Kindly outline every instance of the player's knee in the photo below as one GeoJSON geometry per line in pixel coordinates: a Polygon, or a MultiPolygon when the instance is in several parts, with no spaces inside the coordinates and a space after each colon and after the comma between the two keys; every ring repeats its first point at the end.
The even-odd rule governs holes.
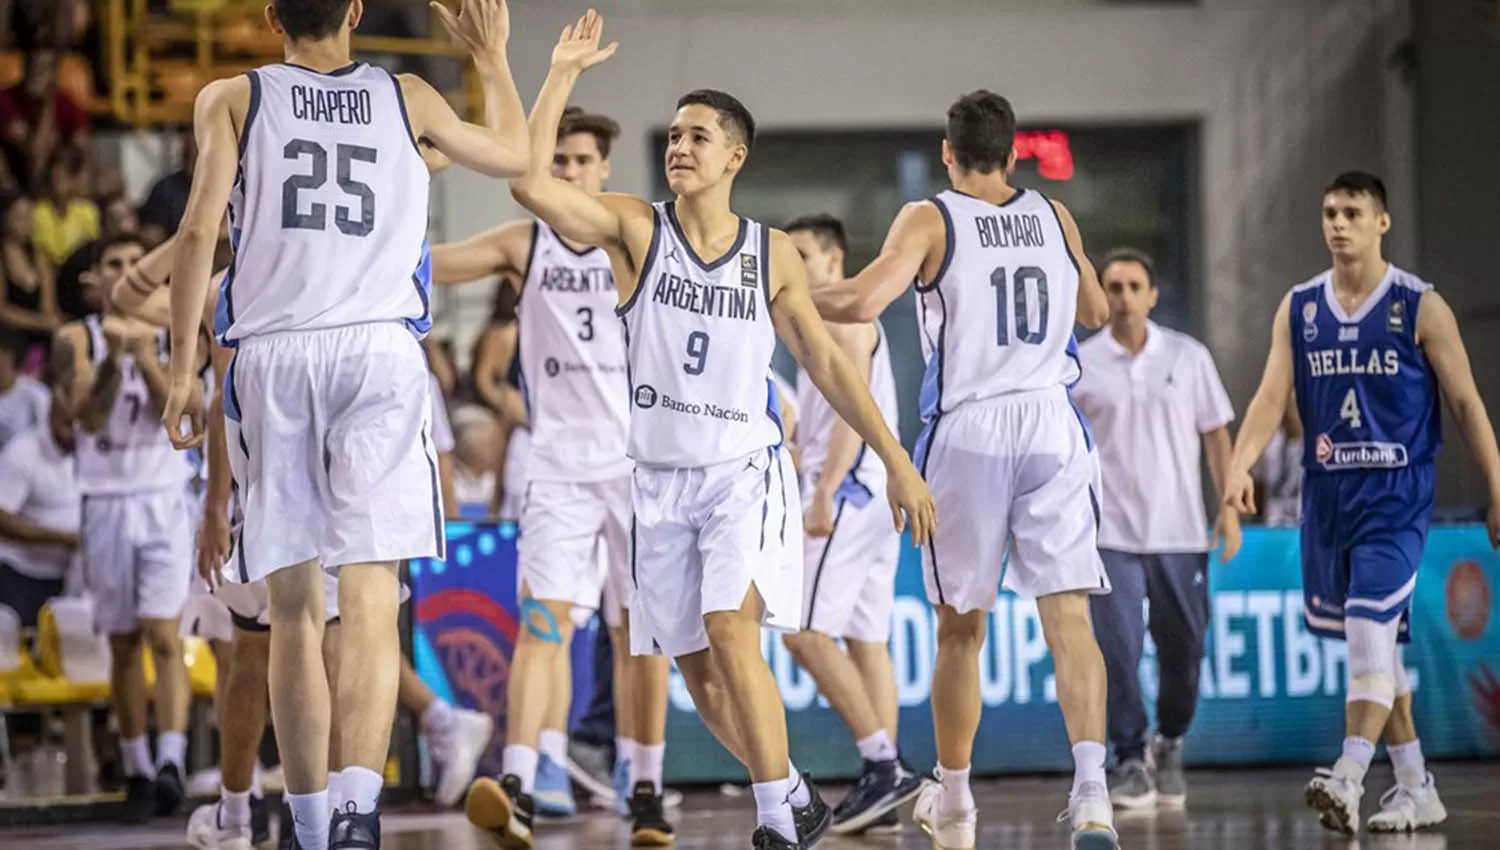
{"type": "Polygon", "coordinates": [[[801,665],[805,667],[807,658],[814,649],[814,645],[820,635],[810,631],[800,631],[783,633],[782,638],[782,643],[792,657],[801,665]]]}
{"type": "Polygon", "coordinates": [[[710,646],[717,653],[732,653],[745,651],[748,637],[753,636],[755,651],[759,651],[759,628],[746,628],[746,618],[739,611],[719,611],[704,616],[704,623],[710,646]]]}
{"type": "Polygon", "coordinates": [[[140,630],[131,633],[110,635],[109,640],[112,663],[121,667],[128,667],[140,663],[140,654],[144,644],[144,635],[140,630]]]}
{"type": "Polygon", "coordinates": [[[985,638],[987,619],[983,612],[972,612],[962,615],[947,613],[939,616],[938,639],[940,647],[964,651],[977,654],[985,638]]]}
{"type": "Polygon", "coordinates": [[[1412,685],[1404,663],[1403,653],[1398,643],[1396,651],[1393,657],[1393,667],[1394,693],[1397,700],[1408,697],[1412,694],[1412,685]]]}
{"type": "Polygon", "coordinates": [[[1348,647],[1348,684],[1346,702],[1369,702],[1391,708],[1398,692],[1396,654],[1396,634],[1400,624],[1395,620],[1380,622],[1364,618],[1353,617],[1346,619],[1346,636],[1348,647]]]}
{"type": "Polygon", "coordinates": [[[181,658],[181,641],[175,621],[151,621],[143,630],[144,640],[154,655],[159,658],[174,657],[181,658]]]}

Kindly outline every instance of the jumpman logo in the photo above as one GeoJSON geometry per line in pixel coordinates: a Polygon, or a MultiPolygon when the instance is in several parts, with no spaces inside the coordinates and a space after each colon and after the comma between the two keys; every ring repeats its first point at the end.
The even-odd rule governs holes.
{"type": "Polygon", "coordinates": [[[666,260],[672,260],[674,259],[679,262],[683,262],[677,245],[674,244],[669,246],[666,256],[666,260]]]}

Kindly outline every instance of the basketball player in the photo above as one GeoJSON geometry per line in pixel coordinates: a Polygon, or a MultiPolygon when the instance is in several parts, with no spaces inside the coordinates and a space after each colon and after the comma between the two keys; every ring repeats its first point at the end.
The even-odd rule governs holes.
{"type": "Polygon", "coordinates": [[[1333,267],[1288,292],[1275,314],[1272,342],[1261,383],[1248,409],[1233,454],[1225,504],[1234,510],[1254,512],[1250,469],[1281,422],[1288,393],[1293,390],[1304,431],[1302,549],[1306,625],[1311,633],[1348,642],[1346,732],[1341,755],[1330,769],[1319,768],[1306,788],[1306,798],[1326,828],[1352,835],[1358,831],[1364,779],[1379,739],[1384,738],[1398,779],[1368,823],[1371,831],[1405,831],[1440,824],[1447,815],[1425,763],[1413,722],[1411,692],[1399,645],[1410,640],[1409,608],[1434,504],[1434,461],[1440,445],[1440,394],[1446,401],[1489,486],[1488,528],[1492,545],[1500,544],[1500,452],[1451,307],[1429,284],[1384,259],[1381,240],[1392,224],[1384,183],[1369,172],[1352,171],[1338,175],[1323,192],[1323,233],[1333,267]]]}
{"type": "Polygon", "coordinates": [[[487,128],[464,123],[428,83],[351,61],[350,35],[364,8],[351,0],[272,0],[266,20],[284,42],[286,61],[210,84],[199,94],[194,123],[199,153],[172,278],[172,390],[163,420],[179,449],[202,443],[203,415],[195,406],[191,365],[217,230],[228,206],[236,260],[222,287],[216,331],[222,344],[237,349],[224,388],[227,436],[244,519],[233,556],[238,584],[268,578],[271,631],[270,692],[297,839],[303,850],[379,847],[378,804],[394,714],[401,656],[397,626],[399,560],[443,556],[443,514],[428,434],[427,365],[418,340],[430,326],[426,223],[429,177],[417,140],[424,138],[451,160],[492,176],[516,176],[528,165],[526,128],[506,55],[510,16],[504,0],[466,0],[460,17],[438,7],[444,25],[472,52],[485,94],[487,128]],[[330,697],[320,652],[326,600],[321,570],[338,570],[345,653],[337,686],[341,720],[340,810],[330,816],[327,755],[330,697]],[[192,420],[191,434],[181,432],[184,413],[192,420]]]}
{"type": "MultiPolygon", "coordinates": [[[[577,812],[567,768],[567,723],[571,699],[570,649],[576,612],[598,609],[606,582],[613,597],[604,614],[622,664],[615,680],[617,723],[621,741],[617,758],[632,765],[630,811],[634,821],[632,843],[670,843],[673,829],[662,816],[662,770],[670,662],[665,657],[629,657],[628,593],[631,461],[626,452],[629,400],[623,325],[612,315],[618,299],[607,253],[566,238],[541,221],[515,221],[433,252],[434,278],[440,284],[499,274],[504,286],[515,280],[524,308],[519,311],[518,356],[524,423],[530,434],[517,542],[519,593],[523,621],[507,687],[507,736],[501,775],[517,777],[540,815],[566,816],[577,812]],[[603,547],[608,564],[605,575],[598,568],[597,547],[603,547]]],[[[553,177],[597,197],[610,174],[609,149],[620,129],[612,119],[570,108],[563,116],[549,167],[553,177]]]]}
{"type": "Polygon", "coordinates": [[[1069,401],[1068,388],[1080,377],[1073,332],[1075,320],[1092,329],[1104,324],[1108,305],[1070,213],[1037,191],[1013,187],[1015,116],[1007,99],[983,90],[963,96],[949,108],[942,156],[954,189],[904,208],[893,224],[879,258],[857,276],[814,292],[826,319],[869,323],[916,279],[923,344],[928,360],[920,401],[925,425],[916,455],[942,511],[943,525],[923,557],[927,597],[938,610],[938,644],[932,699],[940,783],[919,794],[915,817],[939,847],[974,848],[976,819],[969,779],[971,751],[980,715],[978,656],[1000,583],[1023,598],[1035,598],[1044,633],[1056,666],[1057,694],[1073,749],[1075,773],[1068,811],[1076,849],[1114,848],[1117,842],[1105,780],[1105,668],[1089,621],[1089,595],[1110,590],[1096,546],[1098,523],[1097,469],[1087,425],[1069,401]]]}
{"type": "MultiPolygon", "coordinates": [[[[111,697],[120,727],[123,766],[127,777],[126,817],[132,821],[175,812],[182,800],[190,687],[179,636],[179,619],[188,596],[192,535],[185,489],[192,470],[154,424],[166,396],[165,332],[118,314],[106,300],[103,312],[66,324],[57,331],[52,353],[54,371],[74,375],[74,397],[79,399],[76,451],[79,488],[84,498],[81,526],[86,583],[95,603],[97,630],[109,636],[111,652],[111,697]],[[158,759],[152,763],[147,736],[147,698],[142,657],[143,645],[151,650],[156,671],[155,699],[158,759]]],[[[105,294],[143,258],[143,248],[137,237],[127,235],[104,242],[90,278],[105,294]]]]}
{"type": "MultiPolygon", "coordinates": [[[[872,498],[885,481],[885,466],[835,413],[805,374],[798,374],[800,424],[798,439],[805,526],[802,631],[783,636],[784,643],[853,733],[864,764],[858,783],[834,809],[834,834],[858,833],[872,827],[898,828],[896,809],[918,793],[923,781],[901,761],[896,744],[898,705],[889,641],[900,538],[872,498]],[[843,639],[846,651],[841,651],[834,640],[843,639]]],[[[866,381],[889,430],[899,431],[896,389],[887,341],[878,322],[863,324],[828,324],[829,333],[866,381]]],[[[830,216],[809,216],[792,221],[786,228],[806,267],[809,283],[816,287],[843,278],[847,243],[843,223],[830,216]]]]}
{"type": "MultiPolygon", "coordinates": [[[[580,72],[612,56],[615,46],[599,49],[602,21],[592,10],[563,33],[531,119],[532,166],[526,178],[511,183],[515,197],[568,240],[602,247],[610,257],[624,321],[632,403],[628,450],[634,461],[632,651],[674,656],[706,726],[750,769],[759,815],[752,845],[759,850],[810,847],[826,829],[831,815],[803,778],[793,781],[779,691],[760,650],[761,625],[792,629],[800,612],[800,578],[782,555],[795,490],[781,459],[782,434],[768,371],[777,330],[836,408],[873,447],[890,469],[889,499],[896,522],[910,521],[916,541],[924,543],[933,523],[933,507],[919,476],[886,426],[858,373],[830,338],[807,295],[804,268],[788,236],[732,212],[729,191],[753,143],[754,121],[743,105],[722,91],[700,90],[681,98],[669,131],[665,165],[675,201],[653,205],[625,194],[592,195],[547,173],[563,108],[580,72]]],[[[514,804],[527,805],[517,777],[505,776],[500,787],[483,781],[470,791],[470,820],[511,842],[514,804]]]]}

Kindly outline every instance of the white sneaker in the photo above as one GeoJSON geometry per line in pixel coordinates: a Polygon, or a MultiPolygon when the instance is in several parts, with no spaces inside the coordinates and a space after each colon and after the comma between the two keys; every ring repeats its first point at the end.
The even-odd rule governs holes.
{"type": "Polygon", "coordinates": [[[209,768],[192,773],[187,779],[185,791],[189,798],[208,798],[215,797],[219,794],[222,784],[222,772],[220,768],[209,768]]]}
{"type": "Polygon", "coordinates": [[[930,839],[933,850],[973,850],[976,846],[976,834],[977,812],[972,808],[962,814],[954,815],[940,812],[942,788],[940,783],[929,783],[924,785],[917,798],[914,811],[914,821],[930,839]]]}
{"type": "Polygon", "coordinates": [[[1320,823],[1327,829],[1351,836],[1358,832],[1360,819],[1359,813],[1363,790],[1361,783],[1349,777],[1339,774],[1328,768],[1317,768],[1315,777],[1306,785],[1305,798],[1308,805],[1318,812],[1320,823]]]}
{"type": "Polygon", "coordinates": [[[1113,808],[1108,790],[1104,784],[1099,782],[1085,782],[1070,796],[1068,810],[1059,816],[1058,821],[1068,820],[1072,829],[1072,847],[1076,850],[1118,850],[1118,836],[1113,824],[1113,808]]]}
{"type": "Polygon", "coordinates": [[[493,731],[493,721],[487,714],[467,709],[453,709],[451,723],[443,735],[431,742],[434,761],[441,767],[441,777],[435,791],[436,800],[445,807],[453,807],[460,801],[477,772],[478,763],[488,748],[493,731]]]}
{"type": "Polygon", "coordinates": [[[1447,812],[1438,794],[1433,775],[1428,773],[1422,786],[1410,788],[1398,784],[1387,791],[1380,799],[1381,810],[1369,818],[1367,825],[1370,832],[1406,832],[1436,825],[1446,820],[1447,812]]]}
{"type": "Polygon", "coordinates": [[[200,806],[192,812],[187,829],[187,841],[189,845],[200,850],[253,850],[251,839],[251,829],[247,826],[241,829],[225,829],[220,827],[219,805],[217,802],[200,806]]]}

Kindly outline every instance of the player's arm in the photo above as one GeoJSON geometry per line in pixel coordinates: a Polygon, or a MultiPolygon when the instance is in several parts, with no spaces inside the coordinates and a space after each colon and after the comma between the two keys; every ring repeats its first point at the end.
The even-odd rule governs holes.
{"type": "Polygon", "coordinates": [[[86,346],[83,336],[83,329],[80,323],[68,323],[59,328],[53,337],[49,358],[49,371],[53,378],[53,385],[65,387],[69,405],[75,400],[83,398],[88,389],[88,366],[83,352],[86,346]]]}
{"type": "Polygon", "coordinates": [[[854,276],[812,289],[811,295],[821,315],[830,322],[865,323],[876,321],[885,308],[905,291],[918,276],[934,251],[944,250],[945,223],[936,205],[928,200],[905,205],[892,224],[880,253],[870,264],[854,276]]]}
{"type": "Polygon", "coordinates": [[[229,504],[232,488],[232,475],[227,447],[227,435],[223,400],[224,380],[234,353],[221,347],[210,339],[209,348],[215,379],[215,389],[207,415],[208,419],[205,449],[207,474],[203,520],[197,543],[197,569],[200,577],[212,587],[220,582],[220,569],[230,553],[229,504]]]}
{"type": "Polygon", "coordinates": [[[162,291],[171,273],[175,257],[176,238],[168,239],[149,252],[115,284],[108,296],[111,305],[119,312],[127,316],[133,316],[156,326],[167,327],[170,323],[170,298],[162,291]]]}
{"type": "Polygon", "coordinates": [[[1496,511],[1500,506],[1500,453],[1491,421],[1473,376],[1471,364],[1453,310],[1437,292],[1430,290],[1423,294],[1419,303],[1416,327],[1417,338],[1437,378],[1443,396],[1488,484],[1491,516],[1490,527],[1492,543],[1500,543],[1497,537],[1496,511]]]}
{"type": "MultiPolygon", "coordinates": [[[[815,487],[805,526],[807,533],[817,536],[827,535],[832,532],[834,498],[845,476],[855,463],[863,442],[855,430],[842,419],[836,417],[833,423],[828,446],[828,453],[815,487]]],[[[855,369],[863,385],[869,387],[872,367],[871,356],[878,339],[878,332],[870,324],[858,325],[830,323],[826,327],[831,338],[855,369]]]]}
{"type": "MultiPolygon", "coordinates": [[[[534,225],[527,221],[513,221],[475,235],[462,241],[435,246],[431,252],[433,282],[439,286],[470,282],[493,274],[524,276],[534,225]]],[[[512,285],[507,281],[502,279],[502,285],[512,285]]]]}
{"type": "Polygon", "coordinates": [[[118,399],[123,379],[122,359],[130,344],[120,327],[122,323],[105,325],[107,355],[96,369],[78,418],[79,425],[89,434],[97,434],[103,430],[118,399]]]}
{"type": "Polygon", "coordinates": [[[1064,205],[1056,201],[1050,201],[1056,213],[1065,236],[1069,252],[1079,269],[1079,284],[1076,317],[1078,323],[1089,329],[1100,329],[1109,319],[1108,301],[1093,265],[1085,252],[1081,234],[1073,217],[1064,205]]]}
{"type": "Polygon", "coordinates": [[[1293,369],[1289,319],[1291,294],[1287,293],[1278,308],[1273,321],[1272,341],[1260,384],[1247,409],[1234,446],[1223,495],[1224,505],[1239,512],[1254,514],[1256,510],[1250,470],[1280,426],[1293,388],[1293,369]]]}
{"type": "Polygon", "coordinates": [[[137,330],[130,339],[129,345],[137,368],[140,372],[146,386],[152,408],[159,415],[163,408],[170,390],[170,382],[167,372],[162,366],[157,348],[156,335],[153,327],[142,332],[137,330]]]}
{"type": "Polygon", "coordinates": [[[770,240],[772,284],[775,295],[770,312],[778,334],[836,412],[884,461],[888,474],[888,498],[898,530],[909,522],[913,540],[918,546],[927,543],[935,525],[935,503],[896,437],[891,433],[869,391],[869,385],[828,332],[809,293],[803,262],[789,236],[773,229],[770,240]]]}

